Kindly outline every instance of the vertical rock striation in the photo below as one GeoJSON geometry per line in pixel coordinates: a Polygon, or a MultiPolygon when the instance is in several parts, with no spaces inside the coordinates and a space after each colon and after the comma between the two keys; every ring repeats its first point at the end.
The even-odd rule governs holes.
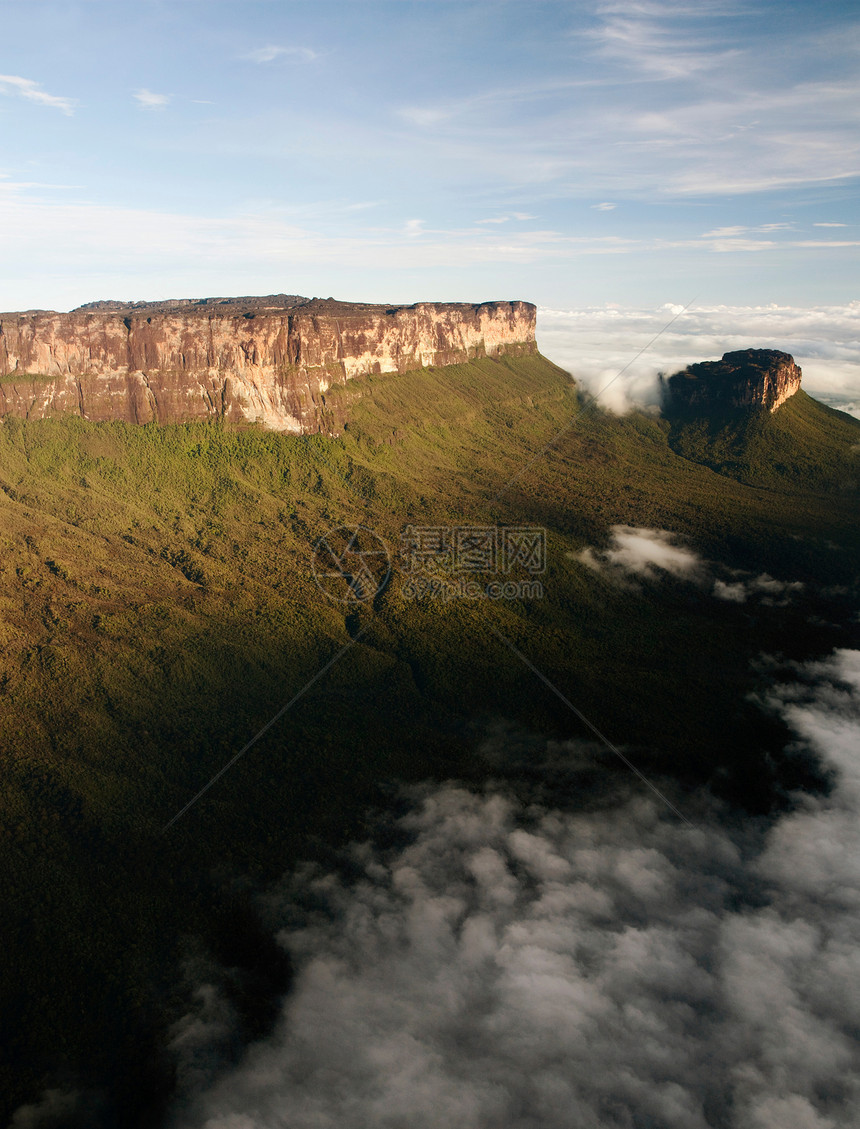
{"type": "Polygon", "coordinates": [[[774,412],[801,387],[801,370],[789,354],[774,350],[750,349],[725,353],[721,360],[692,364],[682,371],[662,380],[664,407],[668,414],[713,414],[728,410],[762,408],[774,412]]]}
{"type": "Polygon", "coordinates": [[[70,412],[95,421],[118,419],[136,423],[166,423],[217,417],[298,433],[322,430],[326,389],[355,377],[461,363],[477,357],[535,352],[535,306],[522,301],[469,304],[420,303],[400,308],[278,295],[266,298],[183,300],[155,303],[98,302],[67,313],[36,311],[0,315],[0,413],[35,419],[70,412]]]}

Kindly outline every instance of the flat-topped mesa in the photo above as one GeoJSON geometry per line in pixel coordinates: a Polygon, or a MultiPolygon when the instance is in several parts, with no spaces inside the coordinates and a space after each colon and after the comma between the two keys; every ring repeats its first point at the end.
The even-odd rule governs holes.
{"type": "Polygon", "coordinates": [[[667,378],[661,378],[665,411],[669,414],[692,414],[703,415],[735,409],[748,409],[762,407],[773,413],[801,387],[801,370],[789,354],[775,350],[751,349],[724,353],[721,360],[690,364],[686,369],[667,378]]]}
{"type": "Polygon", "coordinates": [[[462,363],[479,357],[535,353],[536,307],[528,302],[426,303],[395,307],[276,295],[266,297],[164,301],[149,303],[95,302],[67,313],[46,311],[0,314],[0,413],[36,419],[70,412],[91,420],[170,423],[218,417],[237,422],[258,423],[275,430],[304,433],[331,429],[325,410],[325,393],[330,387],[356,377],[462,363]]]}

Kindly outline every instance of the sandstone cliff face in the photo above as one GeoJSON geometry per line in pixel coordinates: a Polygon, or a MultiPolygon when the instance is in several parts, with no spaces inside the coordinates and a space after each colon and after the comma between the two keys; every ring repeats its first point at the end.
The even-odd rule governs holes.
{"type": "Polygon", "coordinates": [[[801,387],[801,370],[790,355],[779,351],[753,349],[725,353],[721,360],[694,364],[663,381],[664,407],[669,412],[705,414],[729,410],[762,407],[774,412],[801,387]]]}
{"type": "Polygon", "coordinates": [[[460,363],[478,357],[535,352],[535,306],[524,302],[490,302],[477,305],[422,303],[407,307],[370,306],[281,295],[270,298],[124,304],[102,301],[66,314],[41,311],[0,315],[0,413],[35,418],[71,412],[96,421],[118,419],[136,423],[167,423],[216,417],[261,424],[272,429],[299,433],[324,430],[325,391],[354,377],[460,363]]]}

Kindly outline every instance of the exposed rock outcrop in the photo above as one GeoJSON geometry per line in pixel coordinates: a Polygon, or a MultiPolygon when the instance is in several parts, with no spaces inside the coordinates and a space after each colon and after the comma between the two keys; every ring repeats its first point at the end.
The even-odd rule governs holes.
{"type": "Polygon", "coordinates": [[[353,377],[460,363],[477,357],[535,352],[535,306],[522,301],[469,304],[420,303],[402,308],[275,295],[265,298],[178,300],[155,303],[96,302],[67,313],[32,311],[0,315],[0,413],[35,418],[71,412],[92,420],[169,423],[216,417],[258,423],[272,429],[295,432],[326,431],[325,392],[353,377]]]}
{"type": "Polygon", "coordinates": [[[801,370],[789,354],[774,350],[752,349],[725,353],[721,360],[691,364],[686,369],[667,378],[662,378],[664,409],[670,414],[711,414],[730,410],[763,407],[773,413],[801,387],[801,370]]]}

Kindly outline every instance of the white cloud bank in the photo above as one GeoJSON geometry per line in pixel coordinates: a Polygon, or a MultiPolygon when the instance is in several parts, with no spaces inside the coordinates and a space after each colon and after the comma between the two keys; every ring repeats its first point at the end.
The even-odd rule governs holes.
{"type": "Polygon", "coordinates": [[[772,348],[791,353],[803,370],[803,388],[818,398],[860,416],[860,300],[839,306],[803,307],[781,306],[692,306],[682,313],[684,302],[653,308],[594,307],[574,310],[539,309],[537,339],[543,354],[571,372],[605,406],[620,413],[634,406],[658,405],[657,372],[673,373],[694,362],[720,358],[724,352],[752,348],[772,348]],[[665,326],[680,313],[669,329],[665,326]]]}
{"type": "MultiPolygon", "coordinates": [[[[828,798],[807,796],[758,840],[750,830],[730,832],[714,820],[689,828],[678,825],[645,795],[609,811],[578,813],[544,809],[490,790],[480,796],[453,785],[427,790],[419,806],[399,822],[410,845],[386,850],[357,845],[352,860],[360,877],[349,885],[322,870],[300,875],[295,888],[318,906],[280,936],[299,969],[277,1030],[214,1086],[192,1098],[173,1123],[183,1129],[451,1129],[632,1129],[848,1129],[860,1123],[860,993],[860,651],[843,651],[799,671],[800,683],[775,687],[761,704],[788,720],[800,744],[816,752],[837,775],[828,798]]],[[[285,919],[297,906],[288,892],[275,902],[285,919]]]]}

